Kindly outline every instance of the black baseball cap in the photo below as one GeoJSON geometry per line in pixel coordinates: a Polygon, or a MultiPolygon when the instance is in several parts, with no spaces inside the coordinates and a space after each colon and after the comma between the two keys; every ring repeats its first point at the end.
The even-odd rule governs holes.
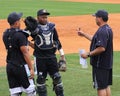
{"type": "Polygon", "coordinates": [[[48,13],[47,10],[44,9],[40,9],[37,13],[37,16],[46,15],[50,15],[49,11],[48,13]]]}
{"type": "Polygon", "coordinates": [[[13,12],[9,14],[7,20],[10,25],[15,23],[16,21],[20,20],[23,14],[24,13],[19,13],[13,12]]]}
{"type": "Polygon", "coordinates": [[[93,16],[105,18],[108,18],[108,12],[104,10],[99,10],[94,14],[93,15],[93,16]]]}

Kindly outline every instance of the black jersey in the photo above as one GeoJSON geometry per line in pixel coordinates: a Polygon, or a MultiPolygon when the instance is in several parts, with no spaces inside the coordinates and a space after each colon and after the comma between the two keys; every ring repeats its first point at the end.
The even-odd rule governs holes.
{"type": "Polygon", "coordinates": [[[58,48],[58,50],[62,48],[60,47],[62,47],[60,42],[58,36],[57,32],[55,28],[55,24],[51,23],[47,23],[46,25],[39,25],[41,24],[38,25],[39,31],[39,32],[35,39],[35,46],[34,55],[39,58],[50,58],[55,57],[55,53],[58,48]]]}
{"type": "Polygon", "coordinates": [[[7,52],[7,60],[6,58],[7,63],[10,63],[18,65],[22,64],[26,64],[25,60],[22,53],[20,49],[21,46],[27,46],[27,39],[26,35],[22,32],[23,31],[18,29],[12,28],[10,29],[8,29],[4,32],[3,37],[3,41],[5,45],[7,52]]]}
{"type": "Polygon", "coordinates": [[[91,56],[90,61],[91,64],[96,67],[101,68],[107,69],[111,69],[113,64],[113,33],[110,27],[109,28],[109,24],[108,26],[107,24],[99,28],[93,37],[91,45],[90,50],[91,51],[95,49],[100,46],[105,48],[105,52],[104,52],[100,54],[95,56],[91,56]]]}

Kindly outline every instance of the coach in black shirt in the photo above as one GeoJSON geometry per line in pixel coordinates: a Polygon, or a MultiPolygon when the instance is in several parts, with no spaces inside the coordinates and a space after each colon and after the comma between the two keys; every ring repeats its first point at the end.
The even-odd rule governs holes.
{"type": "Polygon", "coordinates": [[[80,36],[84,36],[86,38],[91,41],[90,52],[87,52],[81,55],[83,58],[87,58],[90,57],[90,64],[92,65],[93,73],[93,82],[94,88],[98,89],[97,90],[98,96],[110,96],[110,94],[111,94],[109,85],[112,85],[112,74],[113,58],[113,34],[112,30],[108,24],[107,25],[108,17],[108,12],[107,12],[104,10],[98,10],[93,16],[97,17],[96,18],[96,23],[99,27],[99,28],[96,33],[95,33],[93,37],[87,34],[80,30],[78,31],[78,35],[80,36]]]}

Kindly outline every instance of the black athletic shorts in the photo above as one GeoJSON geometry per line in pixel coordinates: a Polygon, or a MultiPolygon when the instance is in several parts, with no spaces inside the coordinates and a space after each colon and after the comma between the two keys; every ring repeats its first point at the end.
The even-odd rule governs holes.
{"type": "Polygon", "coordinates": [[[35,88],[33,87],[35,87],[33,79],[29,79],[28,75],[28,73],[30,77],[30,72],[28,67],[27,64],[19,66],[20,65],[8,64],[7,65],[6,69],[7,73],[8,83],[9,84],[10,94],[15,94],[16,93],[23,92],[23,87],[24,89],[24,91],[27,92],[35,90],[35,88]]]}
{"type": "Polygon", "coordinates": [[[99,90],[100,89],[104,89],[108,87],[110,85],[112,85],[112,69],[102,69],[94,67],[93,67],[92,71],[93,77],[93,87],[99,90]]]}
{"type": "Polygon", "coordinates": [[[59,71],[57,62],[57,58],[55,57],[51,58],[36,58],[36,62],[37,72],[39,75],[39,72],[43,74],[42,75],[46,78],[47,77],[47,73],[49,73],[50,76],[54,75],[55,73],[59,71]]]}

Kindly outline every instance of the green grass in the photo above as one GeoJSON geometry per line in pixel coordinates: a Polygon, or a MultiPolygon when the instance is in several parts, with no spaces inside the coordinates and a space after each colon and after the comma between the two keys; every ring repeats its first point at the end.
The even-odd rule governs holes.
{"type": "MultiPolygon", "coordinates": [[[[91,67],[89,64],[88,69],[82,69],[81,65],[79,63],[79,55],[77,54],[66,54],[67,66],[67,71],[65,72],[61,72],[63,83],[64,84],[65,96],[96,96],[96,90],[93,89],[92,84],[91,71],[91,67]]],[[[112,96],[120,96],[119,88],[120,86],[120,69],[119,64],[120,64],[119,62],[120,52],[114,52],[114,61],[113,78],[113,85],[111,87],[112,92],[112,96]]],[[[1,67],[3,68],[0,68],[0,95],[3,96],[8,96],[9,94],[7,81],[6,76],[5,68],[1,67]]],[[[52,82],[50,78],[49,77],[48,75],[47,87],[48,91],[49,96],[55,96],[53,91],[52,90],[52,82]]],[[[89,63],[89,58],[88,60],[88,65],[89,63]]],[[[25,96],[24,94],[23,96],[25,96]]]]}
{"type": "Polygon", "coordinates": [[[24,17],[25,17],[29,15],[34,16],[35,18],[36,14],[36,13],[39,9],[44,8],[48,10],[51,14],[51,16],[58,16],[75,15],[92,14],[97,10],[99,9],[103,9],[108,10],[109,13],[120,13],[120,4],[108,4],[96,3],[92,3],[76,2],[65,2],[54,0],[16,0],[18,1],[14,0],[0,0],[0,14],[1,12],[0,17],[1,19],[6,18],[7,18],[7,15],[11,12],[15,12],[13,11],[19,12],[23,12],[24,14],[23,18],[24,17]]]}
{"type": "MultiPolygon", "coordinates": [[[[108,10],[109,13],[120,13],[120,4],[111,4],[93,3],[89,3],[71,2],[62,2],[55,0],[0,0],[0,19],[7,18],[7,15],[11,12],[15,12],[13,11],[19,12],[23,12],[24,14],[23,18],[29,15],[36,17],[36,13],[39,9],[44,8],[48,10],[51,14],[51,16],[58,16],[75,15],[92,14],[97,11],[95,10],[102,9],[108,10]]],[[[67,72],[63,73],[61,73],[63,81],[65,92],[65,96],[96,96],[96,89],[95,91],[92,87],[91,68],[90,64],[88,68],[89,69],[82,69],[80,64],[79,63],[79,55],[77,54],[68,54],[66,55],[67,63],[67,72]]],[[[120,52],[114,52],[114,65],[113,86],[111,87],[112,91],[112,96],[120,96],[120,90],[119,92],[120,82],[120,69],[119,64],[120,52]]],[[[6,68],[2,67],[0,69],[0,96],[7,96],[9,95],[7,79],[5,69],[6,68]]],[[[47,85],[49,96],[55,96],[53,91],[52,90],[52,82],[50,78],[48,77],[47,85]]],[[[88,63],[89,65],[89,60],[88,59],[88,63]]]]}

